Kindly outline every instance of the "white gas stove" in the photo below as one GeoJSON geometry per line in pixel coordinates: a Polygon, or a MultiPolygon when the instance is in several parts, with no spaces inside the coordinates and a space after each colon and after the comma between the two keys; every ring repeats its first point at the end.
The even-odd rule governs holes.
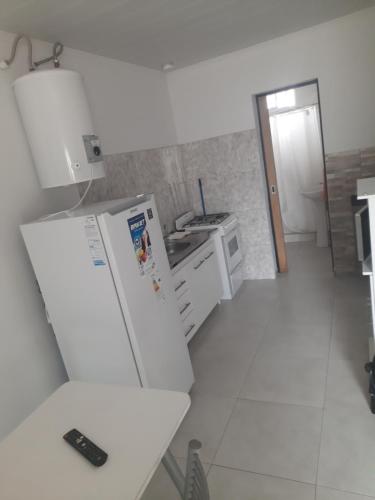
{"type": "Polygon", "coordinates": [[[235,215],[226,212],[222,213],[199,215],[195,216],[193,211],[189,211],[178,218],[175,222],[177,231],[203,231],[212,230],[212,238],[215,243],[222,281],[223,289],[223,294],[222,299],[228,300],[232,299],[240,287],[243,281],[242,272],[242,256],[240,244],[239,223],[235,215]]]}

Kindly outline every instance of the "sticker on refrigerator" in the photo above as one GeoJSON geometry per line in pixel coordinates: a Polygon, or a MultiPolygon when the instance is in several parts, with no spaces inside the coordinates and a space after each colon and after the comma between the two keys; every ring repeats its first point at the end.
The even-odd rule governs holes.
{"type": "Polygon", "coordinates": [[[157,271],[154,271],[151,275],[152,286],[154,291],[154,292],[159,300],[165,300],[165,296],[162,289],[161,280],[160,276],[157,271]]]}
{"type": "Polygon", "coordinates": [[[84,227],[90,253],[93,265],[97,267],[106,265],[106,256],[103,244],[95,216],[90,216],[85,219],[84,227]]]}
{"type": "Polygon", "coordinates": [[[142,276],[151,274],[155,267],[152,251],[152,246],[148,230],[144,213],[141,213],[127,220],[131,236],[135,254],[138,264],[140,273],[142,276]]]}

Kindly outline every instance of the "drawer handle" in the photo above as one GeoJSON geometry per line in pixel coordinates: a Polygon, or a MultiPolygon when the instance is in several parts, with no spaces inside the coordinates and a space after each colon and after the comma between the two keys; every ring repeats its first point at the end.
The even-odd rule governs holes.
{"type": "Polygon", "coordinates": [[[181,281],[175,289],[175,292],[177,292],[182,286],[186,284],[186,280],[182,280],[184,281],[181,281]]]}
{"type": "Polygon", "coordinates": [[[188,336],[191,331],[195,328],[195,324],[192,324],[185,333],[185,336],[188,336]]]}
{"type": "Polygon", "coordinates": [[[213,254],[214,256],[214,253],[216,252],[212,251],[205,257],[205,260],[208,260],[213,254]]]}
{"type": "Polygon", "coordinates": [[[198,263],[195,267],[194,265],[194,270],[196,270],[202,266],[202,265],[205,261],[204,259],[200,261],[199,264],[198,263]]]}
{"type": "Polygon", "coordinates": [[[189,303],[186,303],[182,309],[180,310],[180,314],[182,314],[188,309],[191,304],[191,302],[187,302],[189,303]]]}

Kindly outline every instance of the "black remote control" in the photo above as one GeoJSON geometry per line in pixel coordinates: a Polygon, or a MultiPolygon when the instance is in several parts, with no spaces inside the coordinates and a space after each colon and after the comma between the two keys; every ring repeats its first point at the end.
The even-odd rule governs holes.
{"type": "Polygon", "coordinates": [[[64,441],[65,440],[83,456],[93,465],[98,467],[103,465],[107,461],[108,455],[80,432],[76,429],[72,429],[63,436],[64,441]]]}

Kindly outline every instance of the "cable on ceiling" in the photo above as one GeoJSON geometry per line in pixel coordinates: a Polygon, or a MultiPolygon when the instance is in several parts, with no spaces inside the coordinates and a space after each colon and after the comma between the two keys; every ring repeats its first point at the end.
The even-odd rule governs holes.
{"type": "Polygon", "coordinates": [[[29,71],[34,71],[37,67],[50,61],[53,61],[56,68],[60,66],[59,58],[63,52],[64,46],[59,42],[55,42],[52,49],[52,56],[43,59],[38,61],[33,62],[32,52],[33,52],[32,44],[31,40],[27,35],[23,34],[18,34],[15,38],[12,45],[11,50],[11,54],[9,59],[5,59],[0,62],[0,69],[7,69],[13,62],[15,58],[19,42],[23,39],[27,45],[27,52],[29,71]]]}

